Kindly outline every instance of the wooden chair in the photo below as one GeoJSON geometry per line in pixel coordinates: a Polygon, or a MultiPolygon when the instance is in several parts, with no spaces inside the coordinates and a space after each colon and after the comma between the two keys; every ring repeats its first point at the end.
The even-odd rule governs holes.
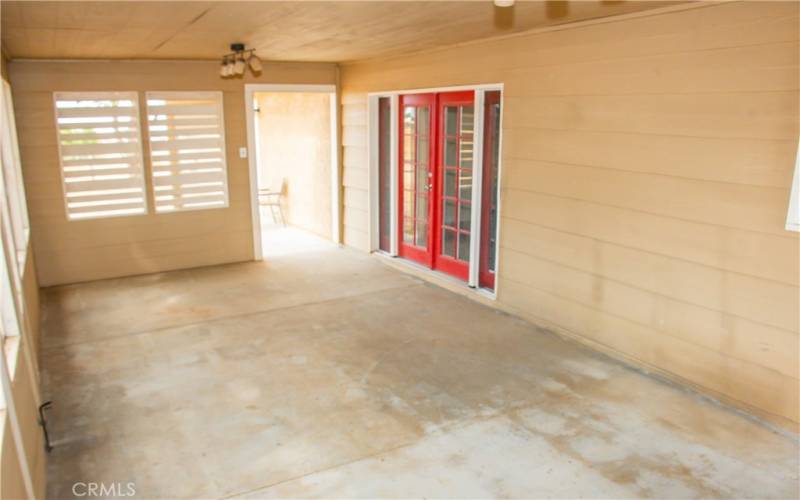
{"type": "Polygon", "coordinates": [[[282,178],[279,189],[268,188],[258,189],[258,195],[259,205],[262,206],[270,207],[273,222],[278,223],[278,215],[280,220],[280,224],[284,227],[286,227],[286,222],[284,214],[282,210],[282,204],[281,202],[285,192],[286,184],[286,180],[282,178]]]}

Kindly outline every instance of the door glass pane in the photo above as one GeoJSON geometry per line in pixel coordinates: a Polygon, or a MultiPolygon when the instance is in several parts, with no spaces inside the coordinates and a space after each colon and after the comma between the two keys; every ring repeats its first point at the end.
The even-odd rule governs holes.
{"type": "Polygon", "coordinates": [[[471,105],[467,106],[461,106],[461,125],[460,134],[472,134],[474,131],[474,107],[471,105]]]}
{"type": "Polygon", "coordinates": [[[496,235],[497,231],[496,224],[497,217],[496,216],[496,209],[493,209],[491,214],[489,226],[489,237],[488,256],[488,260],[487,267],[490,272],[494,272],[495,268],[496,256],[495,257],[496,249],[496,235]]]}
{"type": "Polygon", "coordinates": [[[403,223],[403,242],[409,244],[413,244],[414,230],[414,220],[411,218],[404,218],[403,223]]]}
{"type": "Polygon", "coordinates": [[[443,191],[445,196],[456,196],[456,169],[445,168],[443,183],[444,181],[443,191]]]}
{"type": "Polygon", "coordinates": [[[415,160],[415,137],[407,134],[404,138],[403,151],[403,161],[407,163],[413,163],[415,160]]]}
{"type": "Polygon", "coordinates": [[[472,170],[459,170],[459,198],[462,200],[471,200],[472,192],[472,170]]]}
{"type": "Polygon", "coordinates": [[[413,190],[415,185],[414,180],[413,174],[413,170],[409,169],[405,169],[403,175],[403,185],[404,189],[413,190]]]}
{"type": "Polygon", "coordinates": [[[405,220],[403,230],[404,242],[420,247],[428,247],[428,215],[429,207],[428,192],[431,181],[429,160],[431,148],[430,140],[430,107],[410,105],[404,108],[404,122],[403,153],[404,169],[403,174],[404,202],[403,215],[409,219],[405,220]]]}
{"type": "Polygon", "coordinates": [[[445,141],[444,161],[444,165],[449,167],[453,167],[457,166],[457,142],[455,138],[446,138],[445,141]]]}
{"type": "Polygon", "coordinates": [[[423,193],[427,192],[428,188],[429,181],[428,170],[427,165],[418,165],[416,171],[416,183],[418,192],[423,193]]]}
{"type": "Polygon", "coordinates": [[[458,250],[458,259],[464,261],[469,261],[470,250],[469,245],[470,237],[468,233],[459,233],[458,250]]]}
{"type": "Polygon", "coordinates": [[[474,143],[473,139],[474,119],[474,111],[473,106],[462,106],[461,121],[459,149],[459,167],[472,169],[473,163],[473,159],[474,143]]]}
{"type": "Polygon", "coordinates": [[[473,165],[473,145],[471,136],[468,138],[462,138],[459,144],[459,167],[466,169],[471,169],[473,165]]]}
{"type": "Polygon", "coordinates": [[[427,137],[429,134],[429,107],[417,107],[418,112],[417,129],[417,134],[427,137]]]}
{"type": "Polygon", "coordinates": [[[454,106],[446,106],[445,109],[445,134],[448,136],[452,136],[457,134],[457,128],[458,108],[454,106]]]}
{"type": "Polygon", "coordinates": [[[444,208],[443,221],[443,225],[455,227],[456,223],[456,219],[455,202],[454,200],[445,199],[443,203],[444,208]]]}
{"type": "Polygon", "coordinates": [[[497,208],[499,192],[498,188],[499,144],[501,106],[500,91],[487,91],[485,95],[483,153],[483,188],[481,212],[482,227],[480,237],[481,244],[480,259],[480,287],[494,288],[494,273],[496,264],[497,244],[496,238],[497,230],[497,208]]]}
{"type": "Polygon", "coordinates": [[[410,218],[414,216],[414,191],[408,190],[404,190],[403,203],[403,216],[410,218]]]}
{"type": "Polygon", "coordinates": [[[391,148],[390,101],[389,97],[380,97],[379,102],[379,151],[378,155],[379,163],[379,248],[384,251],[390,251],[390,244],[391,240],[390,229],[391,206],[390,202],[391,196],[391,163],[390,152],[391,148]]]}
{"type": "Polygon", "coordinates": [[[427,227],[427,223],[422,221],[418,220],[416,226],[416,245],[422,247],[427,247],[427,234],[428,236],[427,227]]]}
{"type": "MultiPolygon", "coordinates": [[[[500,143],[499,139],[500,123],[500,102],[492,104],[488,110],[490,119],[492,123],[492,134],[485,139],[490,142],[490,166],[488,171],[490,179],[491,195],[491,202],[489,224],[489,234],[487,235],[489,240],[489,258],[488,267],[493,273],[495,269],[496,254],[497,216],[497,211],[499,192],[498,178],[499,156],[499,147],[500,143]]],[[[494,93],[499,97],[500,91],[495,91],[494,93]]]]}
{"type": "Polygon", "coordinates": [[[427,221],[427,216],[428,210],[427,195],[423,194],[418,194],[416,198],[416,216],[418,221],[427,221]]]}
{"type": "Polygon", "coordinates": [[[442,254],[448,256],[455,258],[456,254],[456,232],[445,228],[442,229],[443,234],[442,245],[442,254]]]}
{"type": "Polygon", "coordinates": [[[414,107],[409,106],[405,108],[404,113],[404,135],[412,135],[415,133],[416,123],[416,115],[414,107]]]}
{"type": "Polygon", "coordinates": [[[459,229],[469,231],[471,224],[471,205],[468,203],[462,203],[458,206],[460,207],[458,219],[459,219],[459,229]]]}
{"type": "Polygon", "coordinates": [[[429,157],[428,139],[422,136],[418,136],[417,141],[416,153],[417,151],[416,160],[418,163],[423,165],[427,165],[429,157]]]}

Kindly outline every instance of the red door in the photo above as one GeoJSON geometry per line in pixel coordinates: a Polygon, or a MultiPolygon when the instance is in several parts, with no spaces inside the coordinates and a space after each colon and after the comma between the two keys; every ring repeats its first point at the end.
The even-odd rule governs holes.
{"type": "Polygon", "coordinates": [[[464,91],[438,94],[436,157],[436,199],[434,262],[433,268],[467,281],[469,273],[472,197],[474,153],[474,91],[464,91]]]}
{"type": "Polygon", "coordinates": [[[429,267],[433,265],[433,240],[431,232],[434,210],[434,205],[431,201],[434,185],[434,166],[435,107],[436,97],[434,93],[399,96],[400,116],[399,166],[400,170],[399,183],[399,255],[429,267]]]}

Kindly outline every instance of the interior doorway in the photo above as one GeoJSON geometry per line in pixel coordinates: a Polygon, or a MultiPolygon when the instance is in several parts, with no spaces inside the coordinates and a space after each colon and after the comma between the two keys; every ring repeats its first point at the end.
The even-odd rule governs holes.
{"type": "Polygon", "coordinates": [[[323,85],[246,85],[246,97],[252,210],[254,223],[254,252],[257,260],[330,247],[339,241],[338,201],[338,177],[335,86],[323,85]]]}

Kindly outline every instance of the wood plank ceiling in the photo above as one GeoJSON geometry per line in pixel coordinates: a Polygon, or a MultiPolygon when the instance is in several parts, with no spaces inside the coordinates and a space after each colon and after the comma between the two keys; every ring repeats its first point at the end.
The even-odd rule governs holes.
{"type": "Polygon", "coordinates": [[[241,41],[256,49],[261,57],[267,60],[344,62],[412,52],[546,26],[639,11],[678,2],[654,1],[563,1],[520,2],[511,9],[496,9],[490,0],[444,2],[184,2],[141,1],[137,2],[48,2],[2,1],[2,46],[9,58],[86,59],[218,59],[233,41],[241,41]]]}

